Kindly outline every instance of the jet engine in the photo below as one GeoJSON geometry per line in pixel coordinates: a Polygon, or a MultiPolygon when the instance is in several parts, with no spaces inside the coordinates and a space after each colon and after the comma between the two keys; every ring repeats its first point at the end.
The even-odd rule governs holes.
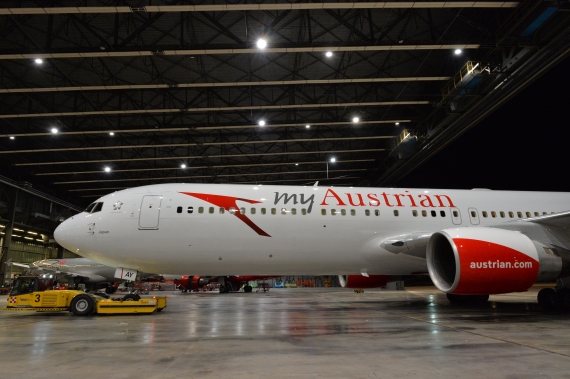
{"type": "Polygon", "coordinates": [[[371,275],[367,277],[360,275],[339,275],[339,281],[341,286],[345,288],[376,288],[385,287],[388,282],[389,276],[383,275],[371,275]]]}
{"type": "Polygon", "coordinates": [[[429,274],[437,288],[448,294],[471,295],[483,295],[525,291],[537,281],[551,281],[561,276],[562,272],[567,270],[569,259],[561,256],[557,248],[534,241],[520,232],[501,229],[481,227],[447,229],[433,234],[429,239],[426,256],[429,274]]]}

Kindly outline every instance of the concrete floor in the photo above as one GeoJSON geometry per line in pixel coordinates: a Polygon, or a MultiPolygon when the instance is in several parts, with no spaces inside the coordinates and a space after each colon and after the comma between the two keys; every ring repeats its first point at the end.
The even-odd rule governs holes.
{"type": "Polygon", "coordinates": [[[489,304],[479,308],[452,305],[434,288],[421,287],[402,291],[367,290],[361,295],[345,289],[272,289],[267,293],[238,293],[221,295],[216,293],[169,293],[169,306],[160,314],[79,317],[66,313],[48,314],[0,311],[0,375],[1,379],[22,378],[201,378],[462,378],[564,378],[570,376],[570,315],[542,312],[536,302],[536,287],[529,293],[493,296],[489,304]]]}

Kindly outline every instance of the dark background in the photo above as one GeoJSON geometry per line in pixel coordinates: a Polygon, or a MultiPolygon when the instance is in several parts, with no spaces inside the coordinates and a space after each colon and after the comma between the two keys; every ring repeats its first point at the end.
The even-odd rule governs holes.
{"type": "Polygon", "coordinates": [[[397,183],[397,187],[461,189],[482,188],[497,190],[570,191],[570,57],[566,59],[545,74],[477,125],[457,139],[431,159],[397,183]]]}

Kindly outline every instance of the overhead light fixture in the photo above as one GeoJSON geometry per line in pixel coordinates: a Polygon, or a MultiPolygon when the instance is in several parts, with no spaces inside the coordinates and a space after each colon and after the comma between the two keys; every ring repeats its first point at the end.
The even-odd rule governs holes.
{"type": "Polygon", "coordinates": [[[264,124],[266,124],[264,120],[260,120],[258,123],[258,125],[262,127],[266,125],[264,124]]]}
{"type": "Polygon", "coordinates": [[[179,166],[183,169],[187,168],[186,167],[186,164],[182,164],[179,166]]]}
{"type": "Polygon", "coordinates": [[[354,117],[352,120],[353,123],[358,123],[360,121],[359,117],[354,117]]]}
{"type": "Polygon", "coordinates": [[[336,163],[336,158],[334,157],[330,159],[330,162],[334,163],[335,161],[336,163]]]}
{"type": "Polygon", "coordinates": [[[256,44],[259,49],[263,49],[266,48],[267,44],[267,41],[265,39],[261,38],[259,38],[256,44]]]}
{"type": "Polygon", "coordinates": [[[308,123],[306,126],[306,129],[309,129],[311,127],[308,123]]]}
{"type": "Polygon", "coordinates": [[[35,63],[39,65],[43,63],[43,60],[39,58],[38,58],[34,60],[35,63]]]}
{"type": "Polygon", "coordinates": [[[333,53],[331,51],[327,51],[325,55],[327,55],[325,56],[329,58],[332,57],[333,53]]]}
{"type": "Polygon", "coordinates": [[[397,126],[401,124],[398,122],[395,123],[396,127],[397,126]]]}
{"type": "Polygon", "coordinates": [[[60,131],[56,128],[52,128],[51,131],[51,133],[56,134],[60,131]]]}
{"type": "Polygon", "coordinates": [[[110,172],[111,170],[111,168],[107,166],[104,168],[105,173],[106,172],[110,172]]]}
{"type": "Polygon", "coordinates": [[[114,136],[116,134],[114,132],[110,132],[109,134],[110,136],[114,136]]]}
{"type": "Polygon", "coordinates": [[[297,163],[294,165],[298,166],[300,164],[297,163]]]}
{"type": "Polygon", "coordinates": [[[12,140],[13,140],[16,138],[13,136],[8,137],[12,140]]]}
{"type": "Polygon", "coordinates": [[[454,51],[455,55],[459,55],[463,52],[462,51],[461,49],[457,49],[454,51]]]}

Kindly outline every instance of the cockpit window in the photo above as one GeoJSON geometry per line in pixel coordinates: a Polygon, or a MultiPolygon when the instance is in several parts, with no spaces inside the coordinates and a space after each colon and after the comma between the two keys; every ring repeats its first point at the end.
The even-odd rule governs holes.
{"type": "Polygon", "coordinates": [[[91,213],[95,213],[100,211],[102,210],[103,202],[97,202],[99,203],[95,203],[95,205],[91,211],[91,213]]]}
{"type": "Polygon", "coordinates": [[[93,208],[97,203],[93,203],[91,204],[86,208],[84,212],[89,213],[90,213],[93,208]]]}

